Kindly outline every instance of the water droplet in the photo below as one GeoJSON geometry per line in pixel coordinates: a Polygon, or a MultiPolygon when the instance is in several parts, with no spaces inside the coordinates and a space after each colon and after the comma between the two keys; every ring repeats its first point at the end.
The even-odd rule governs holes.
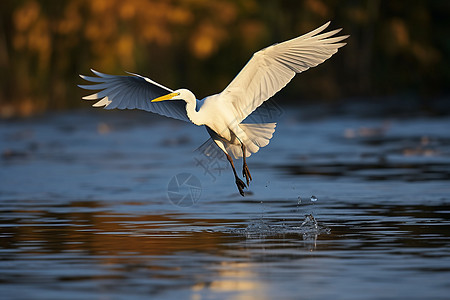
{"type": "Polygon", "coordinates": [[[316,202],[318,199],[316,196],[312,195],[310,199],[311,201],[312,202],[316,202]]]}

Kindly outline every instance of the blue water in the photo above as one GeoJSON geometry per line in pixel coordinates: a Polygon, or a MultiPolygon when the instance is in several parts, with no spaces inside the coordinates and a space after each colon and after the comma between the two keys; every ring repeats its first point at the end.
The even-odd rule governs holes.
{"type": "MultiPolygon", "coordinates": [[[[419,115],[397,118],[392,115],[360,116],[353,114],[317,114],[317,108],[309,110],[284,108],[271,144],[247,160],[253,179],[245,198],[239,195],[229,166],[223,157],[208,157],[194,150],[208,138],[205,129],[141,112],[125,111],[79,111],[48,115],[26,120],[4,121],[0,123],[0,292],[2,299],[346,299],[448,299],[450,291],[450,118],[419,115]]],[[[235,163],[240,172],[241,160],[235,163]]]]}

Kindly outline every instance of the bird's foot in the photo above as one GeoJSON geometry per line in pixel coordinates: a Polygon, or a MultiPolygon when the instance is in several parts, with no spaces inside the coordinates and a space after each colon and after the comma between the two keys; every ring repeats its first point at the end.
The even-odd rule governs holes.
{"type": "Polygon", "coordinates": [[[247,187],[245,184],[240,178],[236,177],[236,184],[240,194],[242,195],[240,196],[245,196],[243,189],[247,187]]]}
{"type": "Polygon", "coordinates": [[[247,184],[248,187],[251,180],[252,182],[252,178],[249,170],[247,164],[245,164],[243,165],[243,169],[242,171],[243,175],[246,180],[247,184]]]}

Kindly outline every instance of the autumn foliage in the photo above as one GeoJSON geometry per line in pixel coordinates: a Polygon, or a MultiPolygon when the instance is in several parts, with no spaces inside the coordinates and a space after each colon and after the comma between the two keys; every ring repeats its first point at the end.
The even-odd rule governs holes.
{"type": "Polygon", "coordinates": [[[379,1],[375,0],[359,1],[313,0],[298,1],[214,0],[60,0],[3,0],[0,4],[0,88],[0,116],[7,117],[19,115],[26,116],[51,109],[63,109],[82,106],[80,98],[84,93],[75,86],[83,81],[76,75],[89,73],[90,68],[109,73],[122,74],[126,71],[140,73],[173,88],[186,87],[194,91],[199,98],[218,92],[237,74],[253,52],[271,44],[300,35],[331,20],[331,28],[344,27],[344,34],[350,34],[349,43],[332,61],[297,79],[281,94],[286,98],[305,99],[332,99],[356,96],[385,95],[412,91],[424,97],[433,96],[446,91],[450,76],[448,57],[450,46],[448,36],[449,1],[379,1]]]}

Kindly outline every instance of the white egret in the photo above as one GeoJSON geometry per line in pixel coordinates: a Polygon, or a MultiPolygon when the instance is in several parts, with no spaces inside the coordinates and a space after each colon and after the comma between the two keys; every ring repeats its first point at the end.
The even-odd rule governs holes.
{"type": "Polygon", "coordinates": [[[141,75],[130,73],[130,76],[122,76],[110,75],[91,70],[97,77],[79,75],[84,79],[96,84],[89,85],[80,85],[81,88],[100,91],[94,94],[84,97],[85,100],[100,100],[92,106],[108,109],[140,109],[193,123],[199,126],[204,126],[215,143],[225,154],[232,168],[239,193],[244,196],[243,189],[247,187],[252,179],[246,162],[246,158],[268,144],[275,130],[276,123],[269,123],[247,124],[242,122],[262,104],[285,86],[296,74],[302,72],[323,62],[337,52],[339,48],[347,43],[340,42],[349,36],[335,36],[341,29],[334,30],[322,33],[330,23],[329,22],[310,32],[296,38],[270,46],[255,53],[242,70],[221,93],[209,96],[200,101],[187,89],[172,90],[141,75]],[[238,177],[231,155],[236,159],[243,157],[243,176],[246,180],[246,184],[238,177]]]}

